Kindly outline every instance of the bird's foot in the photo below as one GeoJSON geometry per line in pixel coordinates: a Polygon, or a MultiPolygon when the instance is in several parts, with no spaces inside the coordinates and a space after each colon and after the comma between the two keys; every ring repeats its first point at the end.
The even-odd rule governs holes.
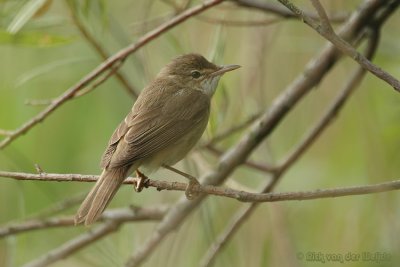
{"type": "Polygon", "coordinates": [[[189,179],[189,183],[188,183],[186,188],[185,191],[185,195],[188,200],[191,200],[195,198],[199,195],[199,192],[196,192],[193,187],[200,186],[200,184],[198,180],[195,177],[191,176],[184,176],[189,179]]]}
{"type": "Polygon", "coordinates": [[[136,174],[139,179],[138,180],[136,183],[134,188],[136,192],[141,192],[145,186],[145,184],[148,179],[148,177],[144,174],[138,170],[136,170],[136,174]]]}
{"type": "Polygon", "coordinates": [[[195,188],[193,187],[200,186],[200,184],[197,179],[193,176],[170,166],[165,164],[162,165],[162,166],[167,169],[181,175],[189,180],[189,182],[185,190],[185,195],[187,199],[191,200],[195,198],[199,195],[199,192],[195,192],[197,191],[193,189],[195,188]]]}

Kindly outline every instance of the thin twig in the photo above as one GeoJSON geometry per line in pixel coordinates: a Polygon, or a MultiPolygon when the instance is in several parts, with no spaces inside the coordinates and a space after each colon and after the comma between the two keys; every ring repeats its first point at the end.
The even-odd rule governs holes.
{"type": "MultiPolygon", "coordinates": [[[[97,78],[95,82],[89,87],[85,87],[82,89],[76,92],[71,99],[74,99],[85,95],[89,93],[95,89],[101,84],[107,80],[116,73],[123,63],[122,61],[118,61],[120,62],[116,62],[113,66],[111,66],[109,70],[97,78]]],[[[39,100],[34,99],[30,100],[26,100],[24,104],[34,106],[45,105],[49,105],[55,103],[56,99],[45,99],[39,100]]]]}
{"type": "Polygon", "coordinates": [[[164,23],[164,22],[169,20],[171,17],[176,16],[175,12],[168,12],[168,13],[140,21],[131,23],[129,27],[133,29],[129,32],[133,35],[135,35],[144,32],[142,31],[147,31],[147,29],[155,27],[152,25],[158,25],[164,23]]]}
{"type": "Polygon", "coordinates": [[[203,16],[198,16],[197,19],[203,22],[214,24],[218,24],[231,27],[263,27],[272,25],[281,21],[283,20],[280,18],[272,18],[261,20],[255,21],[243,21],[235,20],[221,19],[203,16]]]}
{"type": "MultiPolygon", "coordinates": [[[[249,218],[260,202],[255,202],[243,207],[237,212],[235,214],[231,220],[222,232],[217,236],[212,244],[211,244],[201,260],[199,266],[203,267],[207,267],[212,266],[219,252],[225,247],[228,242],[239,229],[242,224],[249,218]]],[[[308,197],[319,195],[319,197],[328,197],[332,192],[327,191],[323,190],[317,190],[312,193],[311,192],[303,194],[302,193],[291,195],[297,200],[301,200],[310,199],[308,197]]],[[[345,196],[343,195],[351,191],[344,190],[340,190],[336,191],[336,187],[334,195],[336,196],[330,195],[332,197],[345,196]]],[[[264,191],[271,190],[270,186],[271,185],[267,183],[264,187],[264,191]]],[[[367,188],[362,189],[358,187],[359,193],[367,188]]],[[[286,195],[282,198],[285,198],[289,195],[286,195]]],[[[274,195],[276,193],[268,193],[274,195]]],[[[355,189],[356,187],[352,188],[355,189]]]]}
{"type": "Polygon", "coordinates": [[[73,239],[68,241],[62,245],[48,252],[42,256],[34,260],[23,265],[23,267],[44,267],[49,265],[59,260],[63,259],[76,252],[88,245],[118,230],[121,225],[121,222],[113,221],[109,221],[105,223],[90,231],[88,231],[81,235],[73,239]]]}
{"type": "Polygon", "coordinates": [[[143,46],[175,26],[196,15],[224,1],[225,0],[211,0],[193,7],[183,12],[149,32],[140,38],[136,43],[132,44],[121,50],[106,60],[87,75],[76,84],[70,88],[57,98],[56,98],[52,104],[47,107],[41,112],[22,125],[0,142],[0,149],[4,148],[14,140],[29,131],[33,127],[46,118],[60,106],[72,98],[79,91],[88,85],[96,79],[103,73],[110,68],[116,63],[123,60],[143,46]]]}
{"type": "MultiPolygon", "coordinates": [[[[297,16],[295,15],[290,11],[278,5],[271,3],[263,1],[253,0],[234,0],[234,1],[237,5],[245,7],[252,8],[266,12],[285,18],[297,18],[297,16]]],[[[340,23],[345,21],[348,18],[349,14],[347,14],[343,12],[344,13],[339,13],[331,15],[329,18],[329,20],[336,23],[340,23]]],[[[314,18],[318,18],[318,14],[312,13],[306,13],[309,17],[314,18]]]]}
{"type": "Polygon", "coordinates": [[[79,204],[83,201],[87,194],[86,192],[84,193],[80,193],[71,197],[62,200],[62,201],[54,203],[47,207],[37,213],[36,213],[31,216],[28,217],[31,219],[41,219],[49,217],[64,211],[70,208],[79,204]]]}
{"type": "MultiPolygon", "coordinates": [[[[159,206],[157,207],[133,208],[122,208],[118,209],[108,210],[103,213],[99,219],[98,224],[107,220],[111,220],[124,222],[145,221],[151,221],[160,220],[167,211],[167,206],[159,206]]],[[[30,231],[52,228],[59,227],[68,227],[75,226],[73,216],[63,216],[61,217],[56,217],[41,219],[34,219],[25,221],[18,223],[14,223],[4,226],[0,227],[0,238],[3,238],[7,236],[18,234],[30,231]]]]}
{"type": "Polygon", "coordinates": [[[26,99],[24,102],[25,105],[30,106],[45,106],[50,105],[55,102],[53,101],[56,99],[26,99]]]}
{"type": "MultiPolygon", "coordinates": [[[[326,19],[327,15],[320,4],[318,0],[312,0],[314,6],[319,6],[318,11],[321,18],[322,27],[315,19],[308,16],[301,10],[288,0],[278,0],[295,14],[301,18],[304,22],[333,44],[334,44],[337,49],[357,62],[364,68],[374,75],[387,83],[393,87],[396,91],[400,92],[400,81],[393,76],[387,72],[383,70],[374,64],[366,58],[355,49],[347,42],[336,34],[332,29],[329,23],[329,20],[326,19]],[[329,25],[325,25],[327,21],[329,25]]],[[[391,5],[392,5],[392,10],[394,11],[400,3],[399,1],[393,1],[391,5]]]]}
{"type": "MultiPolygon", "coordinates": [[[[246,205],[234,214],[233,217],[228,224],[218,236],[214,240],[205,253],[200,261],[199,267],[205,267],[212,266],[219,252],[221,252],[230,239],[237,231],[244,222],[248,219],[259,203],[252,203],[246,205]]],[[[267,181],[267,186],[269,183],[267,181]]],[[[264,184],[262,187],[264,188],[264,184]]]]}
{"type": "MultiPolygon", "coordinates": [[[[99,175],[93,175],[71,174],[63,174],[47,173],[35,174],[31,173],[15,172],[0,171],[0,177],[10,178],[18,180],[22,180],[45,181],[50,181],[63,182],[67,181],[90,182],[94,182],[98,180],[99,175]]],[[[129,178],[125,180],[125,183],[132,184],[134,180],[129,178]]]]}
{"type": "MultiPolygon", "coordinates": [[[[300,200],[351,195],[364,194],[396,190],[400,188],[400,181],[393,181],[379,184],[354,187],[332,189],[300,192],[278,193],[269,193],[265,194],[261,193],[253,193],[211,185],[194,185],[192,191],[198,193],[227,197],[236,199],[243,202],[267,202],[289,200],[300,200]]],[[[93,175],[65,174],[59,174],[47,173],[42,175],[38,174],[22,173],[8,172],[0,171],[0,176],[3,177],[21,180],[50,181],[65,181],[94,182],[98,176],[93,175]]],[[[159,191],[164,190],[185,191],[187,187],[187,183],[161,181],[148,179],[144,183],[144,187],[155,187],[159,191]]],[[[123,184],[131,184],[136,183],[137,179],[133,178],[128,178],[123,184]]]]}
{"type": "Polygon", "coordinates": [[[219,142],[222,141],[236,133],[246,128],[250,125],[260,117],[262,113],[261,112],[253,115],[248,118],[244,121],[235,125],[232,127],[212,137],[210,140],[199,146],[200,149],[219,142]]]}
{"type": "Polygon", "coordinates": [[[13,131],[8,130],[0,129],[0,135],[7,136],[11,136],[13,133],[13,131]]]}
{"type": "Polygon", "coordinates": [[[0,239],[8,236],[17,234],[29,231],[36,230],[51,228],[57,227],[74,226],[74,220],[72,216],[55,217],[46,219],[42,219],[28,220],[21,223],[16,223],[14,222],[4,226],[0,227],[0,239]]]}
{"type": "Polygon", "coordinates": [[[231,197],[244,202],[271,202],[282,201],[305,200],[327,198],[347,196],[354,195],[360,195],[384,192],[392,191],[400,189],[400,180],[393,181],[370,185],[356,186],[340,188],[324,189],[320,189],[308,191],[293,192],[277,193],[249,193],[245,192],[241,193],[233,192],[231,197]]]}
{"type": "MultiPolygon", "coordinates": [[[[277,172],[281,172],[287,170],[317,139],[326,128],[335,118],[344,105],[351,94],[360,83],[365,75],[366,70],[360,67],[355,72],[344,86],[343,90],[341,91],[321,118],[320,120],[299,143],[299,145],[293,149],[291,153],[285,158],[277,169],[277,172]]],[[[378,31],[374,31],[369,38],[369,39],[365,54],[367,58],[372,59],[376,51],[379,42],[380,36],[378,31]]]]}
{"type": "MultiPolygon", "coordinates": [[[[250,117],[246,120],[236,125],[213,137],[213,138],[199,146],[198,149],[206,149],[213,154],[217,156],[223,155],[223,152],[215,147],[214,144],[220,142],[238,132],[246,128],[260,118],[261,113],[257,113],[250,117]]],[[[264,172],[270,173],[275,171],[275,167],[266,165],[267,164],[262,164],[255,162],[251,160],[247,160],[242,164],[248,167],[259,171],[264,172]]]]}
{"type": "MultiPolygon", "coordinates": [[[[110,57],[109,56],[107,52],[95,38],[88,30],[82,22],[76,13],[74,9],[73,5],[70,1],[66,0],[66,3],[70,10],[71,17],[74,23],[79,31],[86,40],[90,43],[104,61],[105,60],[110,57]]],[[[130,95],[134,98],[137,98],[138,94],[136,89],[129,82],[121,72],[117,71],[115,74],[115,76],[119,82],[123,85],[123,87],[127,92],[130,95]]]]}
{"type": "Polygon", "coordinates": [[[154,220],[158,220],[163,217],[167,210],[165,207],[154,207],[156,208],[132,209],[131,210],[125,209],[119,209],[105,212],[103,216],[105,222],[96,228],[89,230],[75,238],[66,242],[57,248],[51,250],[39,258],[32,261],[22,266],[25,267],[43,267],[65,258],[85,247],[102,238],[118,230],[121,225],[128,221],[147,220],[149,219],[154,220]]]}
{"type": "Polygon", "coordinates": [[[318,0],[311,0],[312,3],[318,14],[319,18],[319,19],[321,22],[321,26],[325,28],[324,29],[325,31],[329,31],[333,33],[334,31],[330,23],[328,16],[325,11],[321,4],[318,0]]]}
{"type": "MultiPolygon", "coordinates": [[[[259,171],[267,173],[272,173],[276,171],[276,167],[275,166],[271,166],[264,163],[264,164],[259,163],[251,160],[246,160],[242,165],[253,169],[259,171]]],[[[215,147],[216,146],[210,145],[208,145],[204,148],[208,149],[206,150],[217,156],[221,156],[224,154],[223,151],[220,150],[215,147]]]]}
{"type": "Polygon", "coordinates": [[[118,69],[122,66],[123,62],[121,59],[121,61],[117,61],[114,65],[113,64],[110,68],[103,76],[99,76],[96,81],[94,81],[92,85],[90,87],[86,87],[76,92],[73,97],[74,98],[80,97],[92,91],[96,88],[101,84],[107,80],[112,76],[117,73],[118,69]]]}
{"type": "Polygon", "coordinates": [[[163,164],[162,167],[168,170],[178,174],[181,176],[186,178],[190,180],[195,180],[197,181],[195,177],[191,175],[173,167],[165,164],[163,164]]]}

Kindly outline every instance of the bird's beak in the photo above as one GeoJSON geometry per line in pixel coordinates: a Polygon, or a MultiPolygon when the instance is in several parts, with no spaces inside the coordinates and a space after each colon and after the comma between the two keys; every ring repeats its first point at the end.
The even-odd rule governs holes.
{"type": "Polygon", "coordinates": [[[231,71],[237,69],[241,67],[240,65],[223,65],[219,67],[216,71],[212,73],[212,76],[220,76],[224,74],[226,72],[231,71]]]}

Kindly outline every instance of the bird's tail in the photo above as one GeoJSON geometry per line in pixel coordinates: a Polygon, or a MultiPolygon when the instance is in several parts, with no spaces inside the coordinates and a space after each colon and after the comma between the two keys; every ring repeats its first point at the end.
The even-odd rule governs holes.
{"type": "Polygon", "coordinates": [[[74,220],[75,224],[79,224],[85,221],[85,225],[89,225],[95,222],[102,213],[117,191],[124,180],[127,176],[128,168],[123,168],[119,168],[109,169],[104,169],[101,175],[97,181],[95,185],[91,190],[81,205],[75,216],[74,220]]]}

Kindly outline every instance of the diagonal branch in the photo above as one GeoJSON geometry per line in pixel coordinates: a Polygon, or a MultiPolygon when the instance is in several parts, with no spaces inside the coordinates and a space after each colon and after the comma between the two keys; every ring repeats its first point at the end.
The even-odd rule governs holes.
{"type": "Polygon", "coordinates": [[[214,136],[208,141],[203,144],[200,145],[199,148],[206,148],[211,145],[213,145],[224,140],[237,133],[245,129],[249,126],[261,116],[261,112],[260,112],[250,116],[242,122],[237,124],[221,133],[217,134],[214,136]]]}
{"type": "MultiPolygon", "coordinates": [[[[252,8],[273,14],[285,18],[297,18],[297,16],[291,12],[279,5],[263,1],[255,0],[236,0],[234,1],[237,5],[245,7],[252,8]]],[[[337,23],[345,21],[348,17],[348,14],[342,13],[344,14],[335,14],[328,19],[333,22],[337,22],[337,23]]],[[[308,17],[314,18],[318,18],[318,15],[314,13],[306,13],[308,17]]]]}
{"type": "MultiPolygon", "coordinates": [[[[66,0],[66,3],[70,10],[71,16],[74,23],[79,31],[82,35],[94,48],[101,57],[104,61],[105,60],[109,57],[107,52],[95,38],[87,29],[78,16],[75,11],[72,2],[68,0],[66,0]]],[[[131,85],[127,79],[121,72],[117,71],[115,74],[115,76],[123,86],[124,89],[126,90],[128,94],[134,98],[137,98],[138,94],[135,88],[131,85]]]]}
{"type": "MultiPolygon", "coordinates": [[[[319,122],[311,129],[304,139],[300,141],[298,146],[293,149],[283,161],[277,169],[277,173],[281,173],[286,171],[318,138],[327,127],[331,124],[345,104],[347,100],[353,92],[361,82],[366,73],[366,70],[360,67],[355,72],[344,86],[344,87],[334,100],[331,105],[324,114],[321,118],[319,122]]],[[[379,31],[375,30],[371,35],[365,52],[367,58],[372,59],[376,51],[379,41],[379,31]]]]}
{"type": "MultiPolygon", "coordinates": [[[[110,68],[107,72],[104,72],[102,76],[100,76],[92,83],[90,87],[85,87],[80,90],[74,94],[72,98],[74,99],[82,96],[87,94],[95,89],[104,82],[117,73],[118,69],[122,66],[123,62],[124,61],[121,61],[117,62],[112,66],[110,68]]],[[[25,101],[26,106],[27,105],[36,106],[46,105],[50,105],[56,102],[57,98],[53,99],[29,99],[25,101]]]]}
{"type": "Polygon", "coordinates": [[[13,131],[6,130],[2,129],[0,129],[0,135],[7,136],[9,136],[13,134],[13,131]]]}
{"type": "Polygon", "coordinates": [[[85,198],[87,193],[86,192],[84,193],[80,193],[76,195],[73,195],[57,202],[55,202],[36,213],[29,217],[24,219],[41,219],[53,216],[62,212],[74,206],[81,204],[84,199],[85,198]]]}
{"type": "MultiPolygon", "coordinates": [[[[207,151],[217,156],[222,156],[224,152],[214,146],[216,143],[220,142],[229,137],[247,128],[258,119],[261,115],[261,113],[258,113],[251,116],[243,122],[236,125],[213,137],[208,141],[200,145],[197,149],[207,149],[207,151]]],[[[263,172],[270,173],[276,169],[272,166],[268,166],[267,164],[261,164],[250,160],[246,160],[243,164],[250,168],[263,172]]]]}
{"type": "MultiPolygon", "coordinates": [[[[393,87],[396,91],[400,92],[400,81],[393,76],[387,72],[383,70],[374,64],[361,54],[342,38],[340,37],[333,31],[326,14],[318,0],[312,0],[312,2],[317,9],[317,11],[321,19],[322,26],[314,19],[310,17],[288,0],[278,0],[295,14],[299,17],[308,25],[333,44],[334,44],[337,49],[357,62],[364,68],[382,80],[386,82],[393,87]]],[[[399,1],[393,1],[390,3],[391,7],[391,12],[395,11],[400,3],[399,1]]]]}
{"type": "MultiPolygon", "coordinates": [[[[243,166],[245,166],[261,172],[270,173],[272,173],[276,171],[276,168],[277,167],[266,164],[264,164],[250,160],[246,160],[243,164],[243,166]]],[[[205,147],[207,150],[207,151],[217,156],[221,156],[224,154],[223,152],[212,145],[208,145],[205,147]]]]}
{"type": "MultiPolygon", "coordinates": [[[[99,222],[104,222],[109,220],[125,222],[144,221],[150,221],[159,220],[163,217],[167,210],[167,206],[158,206],[160,207],[132,208],[123,208],[105,211],[100,218],[99,222]]],[[[19,223],[15,223],[1,227],[0,228],[0,239],[8,236],[22,233],[30,231],[52,228],[59,227],[68,227],[75,226],[73,216],[63,216],[61,217],[55,217],[43,219],[35,219],[29,220],[19,223]]]]}
{"type": "Polygon", "coordinates": [[[183,12],[144,35],[135,43],[121,50],[109,58],[93,70],[76,84],[70,88],[57,98],[47,107],[41,112],[5,137],[0,144],[0,149],[4,148],[14,140],[27,132],[36,125],[41,122],[63,104],[74,97],[76,93],[94,81],[107,70],[119,62],[124,60],[131,54],[135,52],[146,44],[158,37],[175,26],[196,15],[224,1],[225,0],[210,0],[189,9],[183,12]]]}
{"type": "Polygon", "coordinates": [[[118,230],[121,225],[121,222],[115,221],[107,221],[107,222],[92,230],[88,231],[81,235],[75,238],[70,240],[59,247],[52,250],[48,252],[44,255],[34,260],[23,265],[23,267],[42,267],[47,266],[59,260],[63,259],[85,247],[102,238],[118,230]]]}

